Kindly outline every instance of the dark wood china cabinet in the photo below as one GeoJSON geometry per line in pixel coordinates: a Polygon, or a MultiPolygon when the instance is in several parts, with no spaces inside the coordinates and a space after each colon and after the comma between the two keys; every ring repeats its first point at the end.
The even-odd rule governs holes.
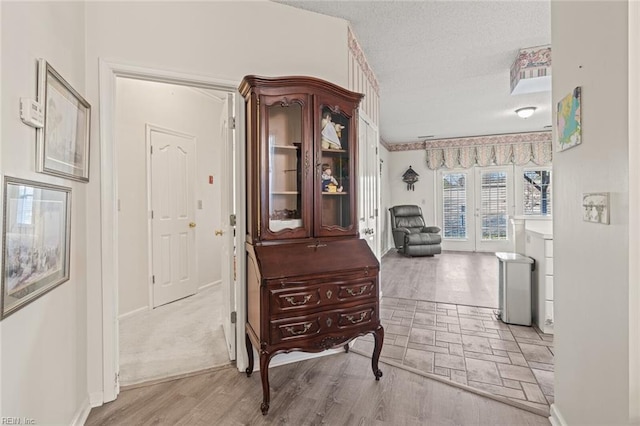
{"type": "Polygon", "coordinates": [[[373,333],[375,339],[372,368],[376,381],[382,376],[378,364],[384,333],[379,317],[379,263],[366,242],[359,238],[357,226],[357,138],[358,108],[362,95],[313,77],[292,77],[270,78],[247,76],[238,87],[246,102],[247,140],[247,227],[246,250],[247,309],[246,342],[249,361],[248,376],[253,372],[253,346],[259,352],[263,391],[262,414],[268,413],[270,399],[268,369],[271,358],[278,353],[297,351],[317,352],[342,346],[348,351],[348,343],[358,336],[373,333]]]}

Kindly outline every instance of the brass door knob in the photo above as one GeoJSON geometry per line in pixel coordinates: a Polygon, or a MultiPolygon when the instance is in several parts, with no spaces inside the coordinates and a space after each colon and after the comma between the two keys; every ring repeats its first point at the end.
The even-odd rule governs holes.
{"type": "Polygon", "coordinates": [[[196,227],[196,223],[192,222],[190,222],[189,225],[190,228],[194,228],[196,227]]]}
{"type": "Polygon", "coordinates": [[[222,230],[215,230],[215,234],[216,236],[220,236],[223,235],[224,231],[222,230]]]}

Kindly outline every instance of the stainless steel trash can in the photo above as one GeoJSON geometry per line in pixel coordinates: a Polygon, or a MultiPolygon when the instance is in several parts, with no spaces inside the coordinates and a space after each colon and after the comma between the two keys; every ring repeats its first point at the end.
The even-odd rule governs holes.
{"type": "Polygon", "coordinates": [[[530,326],[532,322],[531,281],[532,271],[534,267],[534,259],[517,253],[497,252],[496,256],[499,262],[499,307],[498,316],[505,323],[530,326]]]}

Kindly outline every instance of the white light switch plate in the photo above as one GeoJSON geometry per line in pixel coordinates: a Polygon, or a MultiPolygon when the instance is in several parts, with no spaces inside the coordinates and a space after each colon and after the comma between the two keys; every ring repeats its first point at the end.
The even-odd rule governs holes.
{"type": "Polygon", "coordinates": [[[37,128],[42,128],[44,125],[44,113],[42,105],[34,100],[26,98],[20,98],[20,116],[22,121],[26,124],[32,127],[37,128]]]}

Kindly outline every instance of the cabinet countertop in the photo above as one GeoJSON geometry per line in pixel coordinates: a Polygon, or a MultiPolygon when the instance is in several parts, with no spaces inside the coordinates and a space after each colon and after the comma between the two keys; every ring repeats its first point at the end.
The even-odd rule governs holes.
{"type": "Polygon", "coordinates": [[[553,227],[551,221],[526,221],[525,227],[525,231],[543,239],[553,239],[553,227]]]}

